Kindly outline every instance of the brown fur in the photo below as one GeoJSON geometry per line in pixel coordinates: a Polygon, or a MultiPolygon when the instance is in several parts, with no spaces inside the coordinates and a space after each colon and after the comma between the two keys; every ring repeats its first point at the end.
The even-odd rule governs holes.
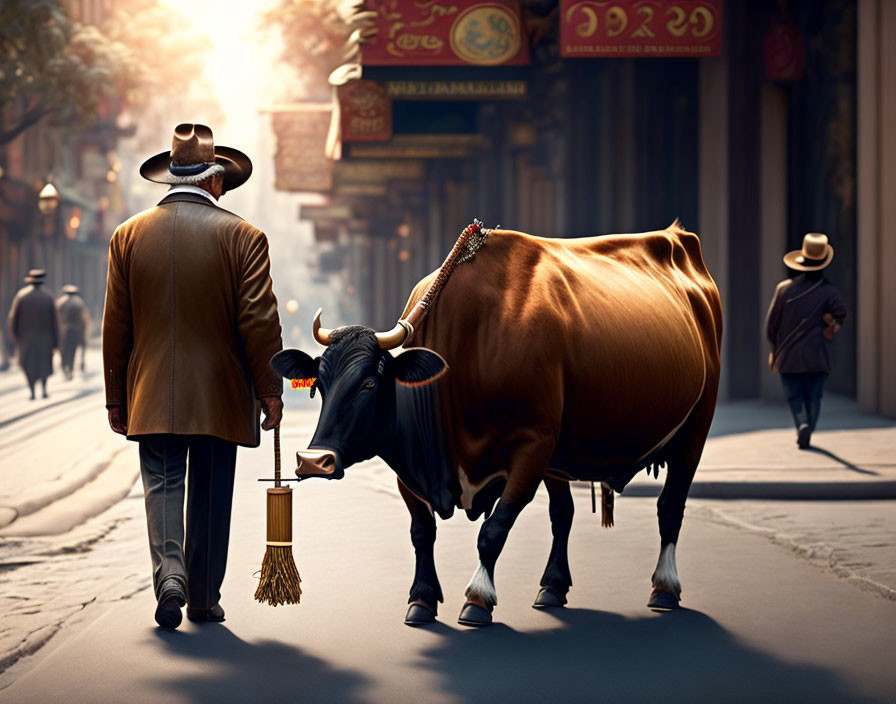
{"type": "MultiPolygon", "coordinates": [[[[693,440],[674,442],[696,467],[712,415],[718,383],[722,312],[718,291],[703,262],[698,237],[682,229],[677,219],[666,231],[573,239],[546,239],[512,231],[495,230],[473,260],[457,268],[406,346],[425,346],[443,355],[450,370],[438,381],[443,425],[452,468],[462,467],[471,484],[478,486],[498,470],[508,473],[503,499],[524,502],[531,498],[549,466],[574,479],[603,480],[625,484],[652,451],[682,434],[674,431],[691,415],[683,431],[693,440]]],[[[404,314],[421,298],[435,272],[416,285],[404,314]]],[[[652,457],[664,457],[660,448],[652,457]]]]}

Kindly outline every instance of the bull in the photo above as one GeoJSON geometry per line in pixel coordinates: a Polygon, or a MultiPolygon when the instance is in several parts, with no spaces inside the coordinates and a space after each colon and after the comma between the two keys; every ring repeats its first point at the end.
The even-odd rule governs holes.
{"type": "Polygon", "coordinates": [[[445,520],[461,507],[471,521],[485,515],[477,541],[479,565],[467,587],[459,624],[470,626],[488,625],[496,602],[494,567],[516,518],[543,482],[548,492],[553,543],[534,606],[562,607],[572,582],[566,550],[574,512],[569,481],[600,481],[620,492],[640,470],[665,463],[668,472],[657,505],[661,547],[647,606],[676,609],[682,591],[675,556],[686,499],[713,417],[719,380],[722,315],[719,293],[703,261],[698,237],[675,224],[655,232],[570,239],[548,239],[508,230],[493,230],[473,260],[456,267],[426,316],[414,329],[403,321],[437,272],[417,283],[399,324],[386,333],[359,326],[324,329],[319,309],[313,321],[313,337],[326,348],[319,358],[294,349],[280,351],[271,361],[272,367],[286,378],[313,378],[323,397],[319,420],[308,449],[298,452],[298,477],[321,476],[339,480],[349,466],[378,455],[397,473],[399,491],[409,509],[416,566],[405,622],[410,626],[433,622],[443,597],[434,562],[436,515],[445,520]],[[389,351],[403,345],[407,348],[396,356],[389,351]]]}

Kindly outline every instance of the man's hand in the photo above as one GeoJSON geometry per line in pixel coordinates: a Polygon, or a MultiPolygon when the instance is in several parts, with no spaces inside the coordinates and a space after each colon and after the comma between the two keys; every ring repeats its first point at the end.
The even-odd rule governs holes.
{"type": "Polygon", "coordinates": [[[125,419],[126,412],[123,406],[111,406],[108,410],[109,425],[114,432],[119,434],[126,435],[127,431],[127,425],[125,419]]]}
{"type": "Polygon", "coordinates": [[[261,425],[262,429],[269,430],[280,424],[282,417],[283,402],[281,398],[276,396],[265,396],[258,400],[260,406],[265,414],[265,418],[261,425]]]}

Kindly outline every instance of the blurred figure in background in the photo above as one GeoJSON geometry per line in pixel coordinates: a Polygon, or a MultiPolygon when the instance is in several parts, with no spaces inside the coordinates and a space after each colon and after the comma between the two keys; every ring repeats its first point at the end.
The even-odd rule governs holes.
{"type": "Polygon", "coordinates": [[[47,272],[41,269],[31,269],[24,280],[27,285],[15,295],[8,317],[8,330],[18,349],[18,361],[26,376],[31,395],[31,401],[35,399],[35,383],[40,380],[43,398],[48,398],[47,387],[47,377],[52,374],[52,363],[53,351],[59,346],[59,330],[55,304],[51,295],[41,289],[47,272]]]}
{"type": "Polygon", "coordinates": [[[56,302],[60,331],[60,354],[64,375],[67,380],[71,380],[73,376],[73,371],[77,350],[81,347],[81,373],[85,371],[86,338],[89,325],[89,313],[85,302],[79,294],[79,288],[71,283],[62,287],[63,294],[56,302]]]}
{"type": "Polygon", "coordinates": [[[771,346],[769,357],[769,370],[780,374],[782,383],[797,431],[797,442],[800,449],[808,448],[819,417],[823,388],[831,368],[830,344],[848,313],[838,289],[823,276],[823,270],[831,263],[834,253],[826,235],[819,233],[807,233],[804,238],[802,249],[789,252],[782,258],[788,268],[801,273],[778,284],[766,318],[766,333],[771,346]]]}

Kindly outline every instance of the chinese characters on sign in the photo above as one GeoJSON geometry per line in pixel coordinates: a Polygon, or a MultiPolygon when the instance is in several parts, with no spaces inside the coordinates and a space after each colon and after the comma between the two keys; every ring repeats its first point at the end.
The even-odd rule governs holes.
{"type": "Polygon", "coordinates": [[[723,0],[561,0],[561,56],[568,57],[695,57],[719,56],[721,52],[723,0]]]}
{"type": "Polygon", "coordinates": [[[353,80],[338,88],[338,97],[340,105],[342,142],[380,141],[389,140],[392,135],[392,109],[391,100],[385,88],[373,81],[365,80],[353,80]]]}
{"type": "Polygon", "coordinates": [[[362,64],[367,65],[528,65],[528,46],[520,17],[519,4],[514,0],[457,0],[442,2],[435,0],[367,0],[367,9],[377,12],[376,24],[378,31],[374,39],[364,45],[362,64]]]}

